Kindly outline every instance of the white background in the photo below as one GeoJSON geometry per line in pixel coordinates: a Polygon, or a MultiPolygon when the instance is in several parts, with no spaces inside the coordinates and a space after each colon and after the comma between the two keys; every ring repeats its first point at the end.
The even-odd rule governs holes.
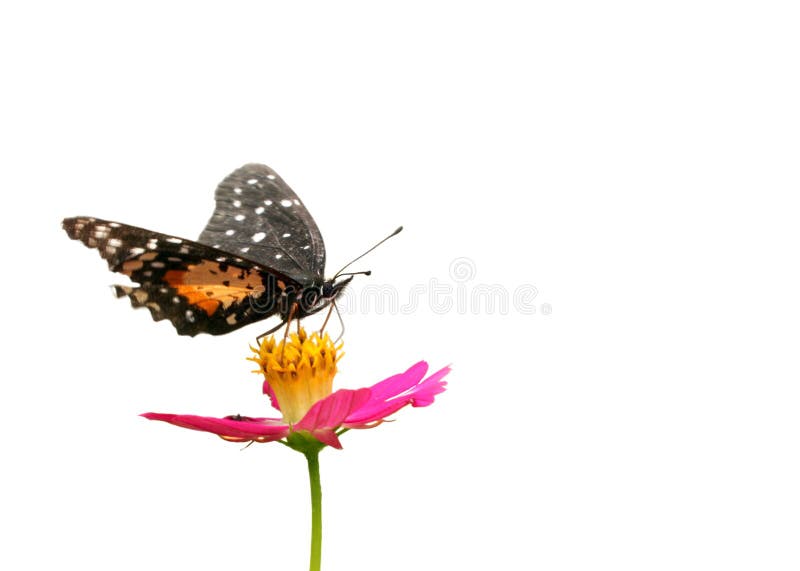
{"type": "Polygon", "coordinates": [[[434,368],[453,363],[449,389],[431,408],[402,410],[393,423],[343,436],[345,450],[322,453],[326,570],[485,569],[797,569],[800,565],[798,417],[798,168],[800,105],[798,18],[792,2],[295,3],[261,2],[28,3],[2,9],[2,193],[3,453],[0,568],[9,569],[303,569],[307,567],[308,505],[304,459],[279,445],[241,446],[137,417],[143,411],[259,415],[269,413],[246,357],[258,325],[221,338],[184,338],[113,297],[106,286],[116,280],[95,253],[66,238],[59,225],[63,216],[95,215],[193,239],[213,210],[212,189],[228,172],[251,160],[270,164],[302,196],[326,238],[330,273],[401,223],[407,230],[357,265],[375,272],[352,283],[355,296],[372,286],[395,288],[401,301],[433,279],[467,295],[484,284],[509,293],[522,284],[536,286],[535,315],[474,306],[442,312],[425,301],[414,312],[366,310],[349,313],[338,386],[366,386],[425,357],[434,368]],[[454,259],[468,258],[475,275],[460,284],[449,273],[454,259]]]}

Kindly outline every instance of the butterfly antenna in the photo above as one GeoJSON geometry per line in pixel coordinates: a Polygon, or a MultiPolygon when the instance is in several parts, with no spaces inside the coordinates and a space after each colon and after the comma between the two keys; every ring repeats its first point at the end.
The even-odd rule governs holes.
{"type": "Polygon", "coordinates": [[[333,279],[335,279],[340,276],[345,269],[375,249],[389,239],[400,233],[404,229],[401,225],[393,232],[380,241],[363,253],[348,263],[339,270],[335,275],[333,279]]]}

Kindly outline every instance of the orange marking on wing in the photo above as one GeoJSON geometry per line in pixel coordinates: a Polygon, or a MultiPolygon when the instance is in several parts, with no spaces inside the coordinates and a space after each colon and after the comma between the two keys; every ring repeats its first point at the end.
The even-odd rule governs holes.
{"type": "Polygon", "coordinates": [[[140,269],[144,266],[144,262],[137,259],[125,261],[122,265],[122,273],[126,275],[131,276],[133,272],[140,269]]]}
{"type": "Polygon", "coordinates": [[[184,270],[170,270],[164,273],[164,281],[176,290],[177,294],[185,298],[191,305],[201,308],[209,317],[221,306],[227,308],[234,303],[242,301],[249,296],[263,291],[263,284],[258,276],[240,268],[227,266],[223,272],[218,263],[205,261],[198,264],[189,266],[184,270]]]}

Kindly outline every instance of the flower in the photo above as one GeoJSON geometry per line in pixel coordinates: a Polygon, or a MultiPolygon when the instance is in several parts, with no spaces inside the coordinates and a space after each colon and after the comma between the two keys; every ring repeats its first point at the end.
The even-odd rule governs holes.
{"type": "Polygon", "coordinates": [[[332,383],[337,370],[337,363],[342,356],[341,345],[336,346],[327,334],[307,333],[301,327],[297,333],[278,343],[274,337],[266,338],[254,352],[256,356],[249,358],[260,366],[257,371],[264,375],[263,391],[270,399],[273,406],[282,413],[282,418],[250,417],[235,415],[221,418],[190,415],[151,413],[142,414],[145,418],[167,422],[180,427],[209,432],[233,442],[265,442],[290,440],[295,434],[303,440],[311,437],[320,443],[340,449],[342,447],[338,437],[344,430],[370,428],[380,424],[390,415],[409,404],[414,407],[423,407],[432,404],[436,395],[444,391],[447,383],[443,379],[451,370],[445,367],[425,378],[428,368],[426,361],[419,361],[404,372],[392,376],[368,388],[332,390],[332,383]]]}

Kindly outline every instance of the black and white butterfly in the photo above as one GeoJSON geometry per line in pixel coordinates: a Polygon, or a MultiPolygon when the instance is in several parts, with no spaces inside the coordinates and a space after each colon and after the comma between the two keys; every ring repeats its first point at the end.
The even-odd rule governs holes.
{"type": "Polygon", "coordinates": [[[282,321],[267,333],[277,330],[284,323],[316,313],[336,299],[352,279],[352,275],[338,273],[333,279],[324,279],[325,246],[317,225],[298,197],[274,171],[265,165],[249,164],[236,170],[220,183],[215,194],[217,208],[197,241],[187,240],[120,223],[88,217],[65,218],[62,226],[70,237],[98,250],[111,270],[128,276],[137,286],[115,286],[116,295],[128,297],[134,307],[148,307],[154,320],[169,319],[179,334],[193,336],[201,332],[219,336],[276,314],[282,321]]]}

